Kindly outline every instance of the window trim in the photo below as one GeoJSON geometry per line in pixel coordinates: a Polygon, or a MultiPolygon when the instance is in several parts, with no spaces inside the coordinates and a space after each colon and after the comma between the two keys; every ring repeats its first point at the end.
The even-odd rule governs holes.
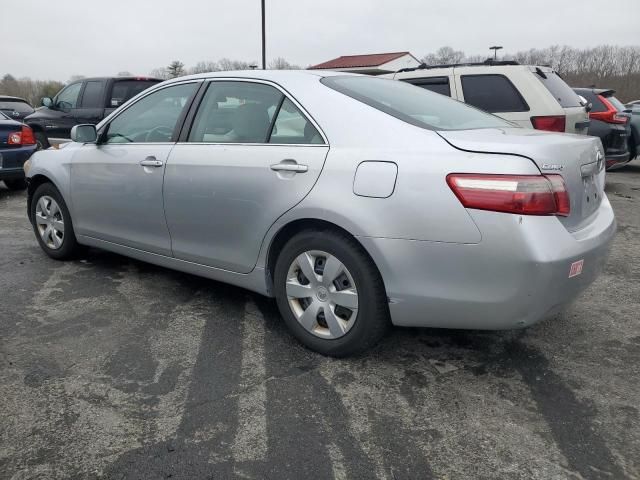
{"type": "Polygon", "coordinates": [[[80,84],[80,90],[78,91],[78,95],[76,99],[76,107],[69,107],[69,111],[73,109],[78,108],[78,105],[81,99],[81,94],[83,93],[85,80],[78,80],[80,81],[73,82],[69,84],[64,87],[57,93],[53,99],[52,105],[57,109],[58,101],[60,96],[63,92],[71,87],[80,84]]]}
{"type": "Polygon", "coordinates": [[[212,78],[204,78],[203,88],[198,92],[197,99],[192,103],[178,138],[177,144],[192,145],[227,145],[231,146],[235,145],[250,146],[279,146],[302,147],[328,147],[329,143],[325,134],[313,117],[309,113],[285,88],[274,82],[266,80],[254,78],[230,77],[214,77],[212,78]],[[269,131],[269,136],[264,143],[210,142],[190,142],[188,139],[190,132],[193,127],[196,114],[200,106],[206,92],[212,82],[232,82],[236,82],[264,84],[275,88],[283,95],[274,114],[269,131]],[[289,99],[300,111],[307,121],[313,125],[322,137],[324,143],[312,144],[305,143],[299,144],[291,144],[269,143],[268,141],[280,107],[285,99],[289,99]]]}
{"type": "Polygon", "coordinates": [[[460,85],[462,88],[462,98],[464,103],[468,103],[466,99],[464,86],[463,79],[469,77],[486,77],[490,76],[495,77],[501,77],[505,79],[511,86],[515,91],[525,107],[526,107],[526,110],[507,110],[491,111],[485,110],[475,105],[469,104],[474,107],[491,114],[494,115],[502,113],[523,113],[532,111],[529,105],[520,91],[507,75],[499,73],[485,73],[483,74],[460,74],[460,85]]]}
{"type": "Polygon", "coordinates": [[[132,145],[164,145],[177,143],[177,139],[183,128],[184,121],[191,109],[194,101],[202,89],[203,79],[192,79],[183,81],[169,83],[159,88],[155,88],[152,90],[148,89],[141,92],[143,95],[139,97],[132,97],[136,100],[132,102],[130,100],[125,103],[124,108],[118,107],[108,118],[108,121],[99,127],[97,146],[116,145],[120,147],[132,145]],[[189,105],[183,109],[176,122],[170,142],[135,142],[112,144],[106,143],[106,137],[110,125],[116,119],[134,105],[148,96],[165,89],[180,85],[184,85],[188,84],[195,84],[196,88],[187,101],[189,105]]]}

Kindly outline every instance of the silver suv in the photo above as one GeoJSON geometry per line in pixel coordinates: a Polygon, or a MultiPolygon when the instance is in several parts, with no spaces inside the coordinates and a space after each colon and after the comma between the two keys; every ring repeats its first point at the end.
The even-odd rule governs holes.
{"type": "Polygon", "coordinates": [[[464,64],[433,66],[422,65],[416,68],[404,69],[394,74],[385,75],[385,77],[404,81],[467,103],[524,127],[550,131],[586,134],[589,124],[588,114],[579,98],[557,73],[551,67],[522,65],[511,61],[490,61],[478,64],[464,64]]]}

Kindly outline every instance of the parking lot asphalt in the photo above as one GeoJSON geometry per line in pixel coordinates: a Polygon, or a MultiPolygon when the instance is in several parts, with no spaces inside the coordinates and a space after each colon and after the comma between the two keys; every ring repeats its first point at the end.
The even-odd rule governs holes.
{"type": "Polygon", "coordinates": [[[605,272],[571,307],[556,317],[523,331],[489,332],[397,328],[375,349],[357,358],[339,360],[321,357],[299,346],[284,327],[273,301],[240,289],[91,249],[79,260],[64,263],[51,260],[40,251],[25,213],[26,194],[0,189],[0,479],[106,478],[111,479],[147,478],[394,479],[619,479],[640,477],[640,160],[608,176],[607,190],[620,226],[605,272]]]}

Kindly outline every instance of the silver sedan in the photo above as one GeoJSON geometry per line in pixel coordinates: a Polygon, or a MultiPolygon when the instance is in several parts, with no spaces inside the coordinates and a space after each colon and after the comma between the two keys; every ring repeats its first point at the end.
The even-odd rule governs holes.
{"type": "Polygon", "coordinates": [[[389,325],[481,329],[502,329],[528,326],[552,314],[577,296],[600,273],[617,226],[604,189],[605,177],[602,146],[597,138],[526,130],[464,104],[408,84],[371,77],[316,71],[256,71],[202,74],[166,81],[136,96],[96,126],[75,126],[70,144],[36,153],[25,167],[29,183],[29,215],[39,244],[51,258],[70,259],[81,245],[101,248],[156,264],[229,283],[276,298],[284,320],[301,343],[324,354],[343,356],[364,350],[380,339],[389,325]]]}

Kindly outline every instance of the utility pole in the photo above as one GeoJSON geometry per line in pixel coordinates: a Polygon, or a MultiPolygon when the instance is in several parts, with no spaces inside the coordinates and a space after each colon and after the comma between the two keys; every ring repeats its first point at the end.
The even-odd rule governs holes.
{"type": "Polygon", "coordinates": [[[501,46],[491,46],[489,49],[494,51],[494,60],[497,60],[497,51],[504,48],[501,46]]]}
{"type": "Polygon", "coordinates": [[[266,68],[266,56],[265,33],[265,0],[261,0],[261,7],[262,29],[262,69],[265,70],[266,68]]]}

